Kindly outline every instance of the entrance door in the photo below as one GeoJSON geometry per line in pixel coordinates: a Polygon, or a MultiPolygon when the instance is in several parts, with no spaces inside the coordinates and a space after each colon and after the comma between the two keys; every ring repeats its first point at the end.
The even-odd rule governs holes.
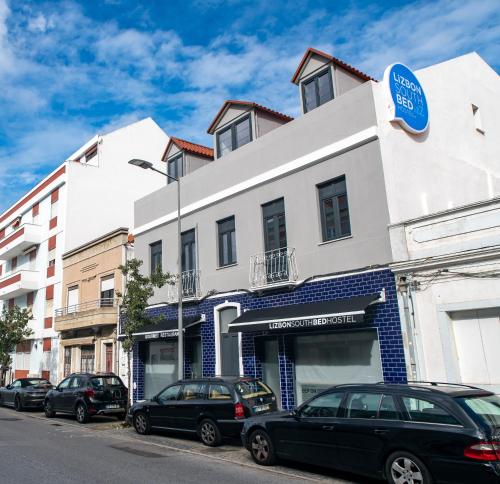
{"type": "Polygon", "coordinates": [[[263,382],[267,384],[273,391],[276,396],[278,405],[281,409],[280,375],[279,368],[279,353],[278,340],[275,336],[268,338],[258,338],[258,349],[262,372],[262,376],[263,382]]]}
{"type": "Polygon", "coordinates": [[[452,313],[451,316],[461,382],[482,387],[496,391],[500,391],[500,353],[497,348],[500,340],[500,308],[487,309],[452,313]]]}
{"type": "Polygon", "coordinates": [[[109,373],[113,371],[113,344],[111,343],[106,343],[105,346],[105,371],[109,373]]]}
{"type": "Polygon", "coordinates": [[[147,349],[145,361],[145,382],[144,386],[145,398],[148,399],[158,394],[163,389],[177,380],[178,374],[178,348],[176,340],[166,340],[147,343],[147,349]]]}
{"type": "Polygon", "coordinates": [[[269,283],[284,281],[288,280],[288,262],[286,249],[287,245],[284,203],[284,199],[280,199],[273,202],[263,205],[263,216],[264,232],[266,275],[269,283]]]}
{"type": "Polygon", "coordinates": [[[81,373],[94,373],[95,350],[94,346],[81,346],[81,373]]]}
{"type": "Polygon", "coordinates": [[[296,336],[294,341],[296,386],[297,405],[331,386],[344,383],[373,383],[383,380],[380,352],[378,337],[376,330],[361,330],[363,331],[341,332],[313,335],[296,336]]]}
{"type": "Polygon", "coordinates": [[[68,346],[65,346],[64,351],[64,374],[63,376],[64,378],[71,374],[71,361],[72,347],[68,346]]]}
{"type": "Polygon", "coordinates": [[[237,307],[226,307],[228,308],[223,308],[218,311],[220,332],[220,347],[221,369],[221,374],[225,376],[235,376],[239,375],[239,358],[238,333],[228,333],[228,326],[237,316],[237,307]]]}

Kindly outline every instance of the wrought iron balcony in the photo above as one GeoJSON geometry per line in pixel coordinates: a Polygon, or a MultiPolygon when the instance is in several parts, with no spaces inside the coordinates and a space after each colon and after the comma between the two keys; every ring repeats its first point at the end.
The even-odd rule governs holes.
{"type": "Polygon", "coordinates": [[[254,255],[250,259],[250,288],[254,291],[297,282],[298,278],[298,272],[295,253],[295,249],[286,247],[254,255]]]}
{"type": "Polygon", "coordinates": [[[57,309],[55,312],[55,331],[62,331],[100,327],[98,326],[116,325],[118,317],[116,306],[118,301],[113,298],[102,298],[100,299],[81,303],[57,309]]]}
{"type": "Polygon", "coordinates": [[[24,250],[34,245],[40,244],[41,240],[41,227],[40,225],[25,223],[18,228],[13,232],[7,235],[2,239],[0,241],[0,260],[7,260],[22,254],[24,250]]]}
{"type": "Polygon", "coordinates": [[[21,269],[6,275],[0,279],[0,300],[4,300],[14,298],[33,291],[39,289],[39,271],[25,270],[21,269]]]}
{"type": "MultiPolygon", "coordinates": [[[[202,293],[201,289],[200,278],[201,271],[197,270],[183,271],[181,275],[182,285],[182,293],[183,299],[197,299],[201,298],[202,293]]],[[[178,300],[179,276],[175,282],[175,283],[167,286],[167,303],[176,303],[178,300]]]]}
{"type": "Polygon", "coordinates": [[[98,309],[103,308],[111,308],[116,306],[116,300],[113,298],[101,298],[101,299],[90,301],[61,308],[55,310],[55,317],[64,316],[90,310],[98,309]]]}

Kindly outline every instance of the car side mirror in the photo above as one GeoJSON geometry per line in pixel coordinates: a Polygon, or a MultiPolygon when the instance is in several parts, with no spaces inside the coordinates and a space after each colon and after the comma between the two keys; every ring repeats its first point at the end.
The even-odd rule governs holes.
{"type": "Polygon", "coordinates": [[[58,392],[62,392],[62,387],[61,389],[58,385],[58,387],[56,387],[56,389],[58,392]]]}
{"type": "Polygon", "coordinates": [[[294,409],[291,411],[291,415],[293,418],[298,420],[300,417],[300,411],[299,413],[298,409],[294,409]]]}
{"type": "Polygon", "coordinates": [[[6,386],[6,389],[9,390],[12,388],[12,384],[11,386],[10,384],[6,386]]]}

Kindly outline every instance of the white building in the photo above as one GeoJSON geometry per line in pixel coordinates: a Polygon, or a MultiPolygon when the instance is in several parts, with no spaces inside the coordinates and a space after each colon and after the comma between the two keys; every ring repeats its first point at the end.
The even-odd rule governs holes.
{"type": "Polygon", "coordinates": [[[164,131],[149,117],[105,135],[97,135],[80,148],[56,169],[16,202],[0,216],[0,305],[14,305],[31,308],[33,316],[30,326],[33,332],[29,339],[20,344],[14,354],[11,377],[42,376],[56,380],[58,356],[58,335],[54,329],[54,313],[56,309],[68,305],[62,286],[62,254],[67,252],[120,226],[129,227],[132,223],[134,200],[162,186],[166,181],[147,170],[138,170],[127,163],[133,157],[159,161],[168,139],[164,131]]]}

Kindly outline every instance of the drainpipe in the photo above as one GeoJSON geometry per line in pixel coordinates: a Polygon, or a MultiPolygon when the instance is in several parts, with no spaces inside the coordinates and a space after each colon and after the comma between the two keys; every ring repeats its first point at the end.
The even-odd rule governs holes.
{"type": "Polygon", "coordinates": [[[400,276],[398,282],[398,288],[403,301],[403,311],[405,326],[407,330],[408,346],[410,362],[410,375],[412,381],[419,381],[418,358],[416,346],[415,323],[414,315],[410,308],[409,303],[410,282],[408,280],[408,276],[400,276]]]}

